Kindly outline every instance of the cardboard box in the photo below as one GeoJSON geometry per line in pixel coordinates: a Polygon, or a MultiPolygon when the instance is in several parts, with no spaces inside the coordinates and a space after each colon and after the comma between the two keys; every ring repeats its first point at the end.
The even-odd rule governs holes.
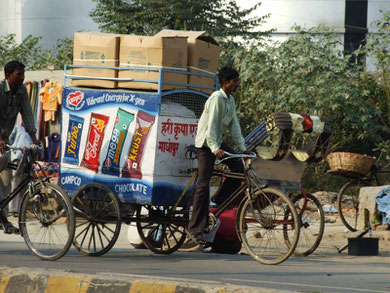
{"type": "MultiPolygon", "coordinates": [[[[204,35],[205,31],[190,31],[168,30],[162,30],[154,36],[181,36],[188,37],[188,60],[187,67],[189,72],[213,75],[216,73],[218,65],[220,51],[220,47],[216,41],[212,37],[204,35]]],[[[188,75],[188,83],[190,84],[204,86],[214,87],[216,82],[215,78],[199,76],[194,76],[188,75]]],[[[213,91],[190,86],[190,88],[196,90],[211,94],[213,91]]]]}
{"type": "MultiPolygon", "coordinates": [[[[164,37],[146,36],[122,35],[120,41],[120,67],[146,68],[155,69],[165,68],[169,69],[187,71],[186,65],[187,63],[187,37],[164,37]]],[[[137,79],[158,81],[159,77],[158,71],[136,70],[119,70],[119,78],[130,78],[137,79]]],[[[140,81],[136,82],[130,81],[119,81],[118,86],[122,88],[153,90],[158,90],[158,83],[140,81]]],[[[171,73],[167,72],[163,74],[163,81],[186,84],[187,78],[187,74],[171,73]]],[[[170,90],[174,89],[185,88],[185,86],[171,85],[166,84],[161,88],[164,90],[170,90]]]]}
{"type": "MultiPolygon", "coordinates": [[[[119,47],[120,35],[115,34],[103,33],[79,32],[74,34],[73,61],[73,65],[98,66],[111,67],[115,67],[119,66],[119,47]]],[[[81,68],[80,68],[73,68],[72,75],[92,77],[113,78],[118,78],[118,71],[114,69],[81,68]]],[[[117,88],[117,81],[113,80],[85,79],[73,79],[71,84],[75,85],[92,87],[113,88],[117,88]]]]}

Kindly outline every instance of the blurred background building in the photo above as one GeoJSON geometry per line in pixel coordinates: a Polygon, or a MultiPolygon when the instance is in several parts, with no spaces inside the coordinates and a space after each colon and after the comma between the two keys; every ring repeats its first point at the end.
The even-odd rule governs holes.
{"type": "MultiPolygon", "coordinates": [[[[267,22],[261,29],[263,30],[276,29],[271,35],[274,40],[283,41],[294,33],[293,26],[298,25],[305,28],[315,27],[321,24],[331,27],[339,33],[344,48],[339,48],[349,53],[357,49],[367,34],[378,34],[377,27],[372,23],[376,20],[381,19],[382,15],[382,11],[390,11],[390,0],[262,0],[261,5],[255,13],[260,16],[270,12],[267,22]]],[[[241,7],[247,8],[254,5],[259,1],[253,0],[236,0],[241,7]]],[[[367,63],[367,70],[375,70],[371,62],[369,57],[367,63]]]]}
{"type": "Polygon", "coordinates": [[[13,33],[16,35],[16,41],[20,42],[29,35],[36,37],[41,36],[42,38],[40,44],[45,49],[52,49],[54,45],[59,38],[72,37],[74,32],[81,31],[98,31],[98,27],[89,16],[89,13],[93,8],[95,4],[90,0],[0,0],[0,34],[5,35],[13,33]]]}

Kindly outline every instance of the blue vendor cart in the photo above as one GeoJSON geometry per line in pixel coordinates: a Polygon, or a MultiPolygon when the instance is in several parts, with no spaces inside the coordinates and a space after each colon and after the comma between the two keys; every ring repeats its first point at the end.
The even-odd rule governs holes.
{"type": "MultiPolygon", "coordinates": [[[[59,184],[71,195],[77,218],[74,246],[83,254],[97,256],[104,254],[114,245],[119,235],[122,222],[130,223],[140,221],[141,214],[147,214],[150,225],[137,225],[140,235],[144,236],[154,223],[175,222],[168,229],[172,229],[172,246],[167,250],[162,250],[162,253],[170,253],[180,247],[186,236],[184,229],[188,221],[188,209],[178,208],[174,215],[175,219],[169,219],[165,217],[170,206],[174,205],[185,187],[190,175],[185,171],[194,167],[194,160],[189,160],[185,157],[187,146],[194,144],[198,120],[202,112],[204,104],[210,93],[216,89],[218,81],[215,75],[185,72],[165,69],[105,67],[103,69],[145,71],[157,73],[158,80],[125,79],[129,82],[143,82],[155,84],[156,90],[111,89],[73,86],[64,87],[63,94],[61,132],[62,137],[60,163],[59,184]],[[164,75],[173,73],[211,80],[210,86],[170,82],[164,81],[164,75]],[[172,89],[163,91],[169,85],[172,89]]],[[[65,69],[65,80],[93,80],[93,77],[77,76],[68,72],[80,67],[89,68],[88,66],[67,65],[65,69]]],[[[191,204],[189,197],[184,197],[180,202],[180,206],[185,207],[191,204]]],[[[93,66],[94,71],[100,67],[93,66]]]]}

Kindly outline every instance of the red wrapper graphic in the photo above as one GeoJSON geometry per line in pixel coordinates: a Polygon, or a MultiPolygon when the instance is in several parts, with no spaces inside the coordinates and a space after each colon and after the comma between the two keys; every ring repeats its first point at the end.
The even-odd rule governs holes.
{"type": "Polygon", "coordinates": [[[80,165],[96,172],[98,171],[99,163],[99,156],[106,126],[109,120],[109,117],[104,115],[95,113],[91,113],[91,117],[88,135],[88,139],[87,144],[85,150],[84,157],[80,165]]]}
{"type": "Polygon", "coordinates": [[[142,179],[141,165],[141,161],[144,151],[144,147],[155,119],[155,117],[144,112],[139,110],[136,120],[136,128],[132,140],[128,155],[124,166],[122,170],[122,177],[129,177],[138,179],[142,179]]]}

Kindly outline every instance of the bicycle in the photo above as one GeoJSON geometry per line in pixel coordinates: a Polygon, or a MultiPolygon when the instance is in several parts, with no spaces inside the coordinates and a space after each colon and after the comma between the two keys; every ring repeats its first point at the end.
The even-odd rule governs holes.
{"type": "MultiPolygon", "coordinates": [[[[298,215],[291,200],[284,194],[278,190],[262,185],[251,167],[251,160],[256,157],[256,153],[248,154],[233,154],[224,152],[228,156],[217,163],[228,159],[237,158],[241,159],[244,167],[244,173],[238,173],[225,170],[214,169],[213,176],[241,179],[243,183],[222,203],[209,215],[209,229],[212,233],[217,226],[217,219],[231,204],[243,194],[245,194],[238,207],[236,225],[238,236],[250,256],[260,263],[265,264],[278,264],[283,262],[291,256],[295,249],[299,238],[300,224],[298,215]]],[[[189,190],[193,194],[196,188],[197,168],[191,168],[186,171],[193,174],[187,185],[173,207],[150,208],[148,214],[142,214],[139,208],[137,212],[137,228],[140,236],[145,245],[155,253],[168,254],[178,249],[183,243],[187,235],[185,229],[188,223],[190,207],[180,207],[180,202],[189,190]]],[[[188,152],[194,157],[194,151],[188,148],[188,152]]]]}
{"type": "Polygon", "coordinates": [[[73,241],[75,226],[75,219],[72,205],[69,198],[60,187],[49,182],[49,178],[36,160],[37,156],[41,151],[41,147],[32,144],[30,147],[8,147],[12,150],[19,150],[23,153],[19,164],[8,163],[7,168],[26,175],[20,184],[0,202],[0,211],[4,209],[12,199],[25,189],[18,212],[19,217],[18,222],[21,235],[24,239],[26,244],[32,253],[42,260],[49,260],[54,261],[64,256],[69,249],[73,241]],[[43,173],[43,177],[39,176],[37,169],[43,173]]]}
{"type": "Polygon", "coordinates": [[[379,164],[374,164],[371,169],[367,175],[359,174],[361,173],[349,172],[340,170],[334,171],[330,171],[330,173],[344,177],[349,179],[341,188],[337,196],[337,207],[340,219],[347,229],[353,232],[357,231],[357,222],[359,214],[359,191],[361,187],[370,186],[378,186],[383,185],[379,178],[378,174],[390,174],[390,169],[386,169],[390,167],[390,159],[386,159],[387,163],[384,167],[379,164]]]}

